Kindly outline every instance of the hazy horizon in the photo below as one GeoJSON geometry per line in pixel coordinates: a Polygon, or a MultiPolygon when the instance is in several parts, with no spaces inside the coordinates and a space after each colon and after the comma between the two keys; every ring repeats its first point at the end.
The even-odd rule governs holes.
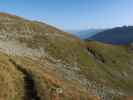
{"type": "Polygon", "coordinates": [[[29,19],[34,20],[42,21],[61,29],[68,30],[80,30],[92,28],[94,29],[95,28],[111,28],[117,26],[129,25],[133,25],[133,19],[132,21],[133,15],[132,10],[133,12],[133,6],[132,8],[133,1],[131,0],[85,0],[33,0],[35,1],[31,0],[11,0],[10,2],[6,0],[1,0],[0,7],[0,12],[4,12],[13,14],[24,17],[29,19]]]}

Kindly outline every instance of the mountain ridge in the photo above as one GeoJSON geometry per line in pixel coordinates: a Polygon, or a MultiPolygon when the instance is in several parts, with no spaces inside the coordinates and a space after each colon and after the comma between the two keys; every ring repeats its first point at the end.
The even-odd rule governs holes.
{"type": "Polygon", "coordinates": [[[133,34],[132,36],[133,30],[133,26],[125,26],[121,27],[117,27],[110,29],[108,29],[102,32],[100,32],[93,36],[87,39],[89,39],[99,41],[104,43],[119,44],[129,44],[133,42],[132,39],[133,41],[133,34]]]}

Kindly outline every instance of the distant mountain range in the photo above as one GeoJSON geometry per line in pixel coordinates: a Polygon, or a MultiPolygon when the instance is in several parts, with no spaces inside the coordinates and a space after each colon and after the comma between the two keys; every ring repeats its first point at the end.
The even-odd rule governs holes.
{"type": "Polygon", "coordinates": [[[78,37],[81,39],[87,39],[96,34],[104,30],[100,29],[87,29],[85,30],[73,30],[67,31],[78,37]]]}
{"type": "Polygon", "coordinates": [[[88,38],[88,40],[94,40],[103,42],[107,43],[116,44],[128,44],[133,42],[133,26],[124,26],[122,27],[118,27],[106,30],[103,31],[96,34],[91,37],[88,38]]]}

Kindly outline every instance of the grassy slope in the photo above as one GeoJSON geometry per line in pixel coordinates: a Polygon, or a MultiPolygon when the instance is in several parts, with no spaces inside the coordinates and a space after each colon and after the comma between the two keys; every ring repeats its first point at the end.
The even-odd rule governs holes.
{"type": "Polygon", "coordinates": [[[90,67],[84,68],[82,69],[83,73],[84,73],[88,76],[90,75],[95,77],[93,79],[106,85],[113,87],[113,88],[122,90],[127,91],[130,93],[132,93],[133,89],[133,81],[132,77],[133,75],[132,71],[133,72],[132,68],[133,68],[131,63],[133,58],[133,53],[128,50],[128,46],[118,46],[106,44],[96,42],[92,41],[90,41],[85,44],[87,44],[87,48],[89,48],[89,50],[92,50],[96,57],[94,57],[95,60],[97,64],[95,67],[90,67]],[[89,70],[92,69],[93,71],[92,73],[88,73],[88,69],[89,70]],[[104,61],[103,63],[101,60],[102,58],[104,61]],[[100,56],[99,58],[97,57],[100,56]]]}
{"type": "MultiPolygon", "coordinates": [[[[0,52],[0,67],[1,65],[0,72],[0,90],[1,88],[2,92],[0,92],[0,99],[3,100],[23,100],[24,97],[28,96],[25,86],[27,85],[25,82],[24,77],[26,76],[17,68],[19,65],[20,69],[21,69],[25,70],[32,78],[34,82],[34,87],[36,89],[37,94],[40,99],[41,100],[58,100],[56,99],[65,100],[97,100],[97,97],[94,96],[88,93],[86,89],[81,86],[78,82],[66,80],[58,70],[54,69],[53,65],[52,64],[46,65],[39,63],[39,62],[26,57],[14,56],[8,56],[0,52]]],[[[26,99],[24,100],[28,100],[30,99],[26,99]]],[[[33,88],[33,87],[29,87],[32,88],[33,88]]]]}
{"type": "Polygon", "coordinates": [[[36,87],[38,92],[38,94],[41,99],[42,100],[56,100],[56,98],[60,98],[62,100],[80,100],[84,100],[89,99],[91,100],[91,98],[87,92],[84,88],[79,85],[81,84],[71,81],[67,80],[62,77],[61,72],[55,71],[55,70],[52,64],[50,65],[43,65],[39,63],[37,62],[39,61],[34,61],[28,58],[18,57],[12,57],[12,59],[18,63],[22,67],[31,74],[35,82],[36,87]],[[57,90],[57,89],[61,89],[62,91],[62,93],[58,93],[57,90]],[[52,98],[54,99],[51,99],[52,98]]]}

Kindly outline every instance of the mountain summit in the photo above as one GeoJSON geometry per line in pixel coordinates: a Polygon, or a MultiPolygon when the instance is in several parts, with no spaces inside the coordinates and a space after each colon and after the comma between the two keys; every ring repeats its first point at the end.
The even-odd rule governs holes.
{"type": "Polygon", "coordinates": [[[132,50],[132,45],[122,45],[120,46],[101,43],[93,41],[83,41],[73,36],[54,27],[41,22],[33,21],[28,20],[17,16],[4,13],[0,13],[0,89],[2,90],[0,93],[0,99],[3,100],[128,100],[132,100],[133,90],[133,78],[132,80],[133,72],[133,65],[132,61],[133,57],[132,50]]]}

